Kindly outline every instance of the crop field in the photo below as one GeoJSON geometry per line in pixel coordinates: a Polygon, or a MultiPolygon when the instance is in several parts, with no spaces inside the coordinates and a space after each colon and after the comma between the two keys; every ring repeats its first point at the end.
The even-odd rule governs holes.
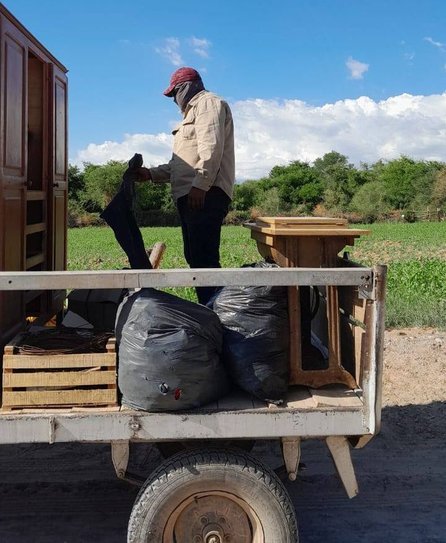
{"type": "MultiPolygon", "coordinates": [[[[353,260],[367,265],[388,264],[387,316],[386,321],[388,327],[427,326],[446,328],[446,222],[434,223],[422,222],[416,223],[385,223],[359,226],[371,232],[357,240],[353,248],[347,248],[353,260]]],[[[77,229],[70,229],[68,233],[68,270],[120,269],[129,266],[126,257],[115,240],[111,229],[107,227],[88,227],[77,229]]],[[[240,226],[223,227],[221,247],[221,262],[223,267],[238,267],[261,259],[249,230],[240,226]]],[[[150,247],[157,241],[163,241],[167,247],[162,264],[162,268],[181,268],[186,266],[182,251],[181,231],[178,227],[141,228],[146,247],[150,247]]],[[[174,289],[175,294],[195,300],[193,289],[174,289]]]]}

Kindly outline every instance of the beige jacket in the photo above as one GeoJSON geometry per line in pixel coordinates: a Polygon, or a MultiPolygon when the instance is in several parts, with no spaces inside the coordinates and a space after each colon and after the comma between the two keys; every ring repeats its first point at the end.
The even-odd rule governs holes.
{"type": "Polygon", "coordinates": [[[234,141],[234,135],[232,114],[228,104],[213,93],[203,90],[194,96],[187,105],[183,120],[173,131],[174,139],[173,154],[169,163],[150,169],[153,182],[171,182],[172,193],[174,200],[189,193],[192,185],[206,191],[212,186],[218,186],[232,199],[235,176],[234,141]]]}

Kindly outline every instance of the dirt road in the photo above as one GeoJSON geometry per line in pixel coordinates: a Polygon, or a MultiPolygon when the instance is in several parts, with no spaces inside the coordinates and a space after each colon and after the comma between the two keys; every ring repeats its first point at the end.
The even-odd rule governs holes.
{"type": "MultiPolygon", "coordinates": [[[[383,425],[381,434],[362,450],[353,451],[353,458],[360,487],[360,495],[351,501],[346,497],[325,447],[319,442],[305,442],[301,456],[306,468],[296,482],[287,484],[298,514],[301,543],[446,543],[446,333],[429,330],[390,331],[386,335],[383,425]]],[[[109,447],[104,445],[44,444],[0,447],[0,543],[125,543],[128,518],[137,489],[117,480],[111,464],[109,447]]],[[[160,460],[154,448],[140,445],[134,448],[133,469],[148,471],[160,460]]],[[[275,468],[280,464],[279,450],[275,444],[260,441],[256,446],[256,453],[275,468]]]]}

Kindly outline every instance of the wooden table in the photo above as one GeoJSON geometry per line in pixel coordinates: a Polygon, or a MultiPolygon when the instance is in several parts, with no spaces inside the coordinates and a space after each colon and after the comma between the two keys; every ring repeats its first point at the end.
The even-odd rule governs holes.
{"type": "MultiPolygon", "coordinates": [[[[310,217],[260,217],[253,221],[244,225],[251,229],[251,236],[257,243],[258,250],[263,257],[276,263],[282,267],[336,267],[339,252],[347,246],[352,246],[356,238],[370,232],[366,230],[349,228],[346,219],[310,217]]],[[[326,285],[326,292],[328,335],[328,366],[320,370],[322,354],[311,343],[310,287],[289,287],[290,359],[290,384],[299,384],[317,388],[327,384],[342,383],[352,388],[357,386],[354,377],[342,367],[341,358],[338,290],[335,286],[326,285]]]]}

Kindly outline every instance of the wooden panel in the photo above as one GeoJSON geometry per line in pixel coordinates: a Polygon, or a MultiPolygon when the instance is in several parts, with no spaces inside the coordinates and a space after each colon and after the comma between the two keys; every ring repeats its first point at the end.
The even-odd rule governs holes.
{"type": "Polygon", "coordinates": [[[3,166],[5,174],[23,178],[25,171],[25,137],[26,115],[25,107],[26,103],[26,71],[26,51],[23,45],[7,32],[4,37],[3,57],[4,65],[2,88],[4,94],[3,99],[3,124],[2,129],[5,136],[3,142],[3,166]]]}
{"type": "Polygon", "coordinates": [[[44,406],[55,405],[64,405],[87,404],[91,405],[112,404],[116,402],[116,390],[112,389],[97,389],[93,390],[73,390],[51,391],[46,390],[38,391],[26,391],[22,392],[14,391],[3,391],[3,402],[2,407],[7,408],[25,406],[35,406],[40,405],[44,406]]]}
{"type": "Polygon", "coordinates": [[[44,387],[73,387],[80,386],[103,385],[116,384],[116,371],[98,371],[93,368],[92,370],[78,371],[44,372],[22,373],[5,373],[3,376],[3,388],[44,387]]]}
{"type": "Polygon", "coordinates": [[[332,385],[328,388],[315,390],[313,389],[309,389],[315,403],[319,407],[323,406],[336,407],[362,407],[362,401],[355,392],[345,387],[332,385]]]}
{"type": "Polygon", "coordinates": [[[2,269],[6,271],[19,271],[24,269],[24,219],[25,211],[24,206],[23,189],[6,191],[3,193],[1,227],[5,235],[4,242],[2,264],[2,269]]]}
{"type": "MultiPolygon", "coordinates": [[[[67,142],[67,80],[65,75],[58,67],[51,65],[50,104],[50,155],[49,182],[50,186],[49,203],[49,219],[50,231],[49,236],[50,242],[48,247],[50,267],[55,270],[64,270],[66,266],[67,207],[67,177],[68,173],[67,142]]],[[[50,296],[50,305],[52,309],[52,313],[56,313],[62,309],[65,297],[65,291],[51,291],[50,296]]]]}
{"type": "Polygon", "coordinates": [[[66,267],[66,226],[67,222],[66,215],[66,195],[65,191],[60,191],[58,190],[54,192],[53,199],[53,253],[52,270],[64,270],[66,267]]]}
{"type": "Polygon", "coordinates": [[[288,287],[288,312],[290,336],[289,355],[289,381],[290,385],[297,384],[299,380],[299,371],[302,365],[301,324],[300,299],[299,296],[300,289],[296,287],[288,287]]]}
{"type": "MultiPolygon", "coordinates": [[[[1,269],[7,271],[22,270],[24,265],[23,244],[23,190],[9,190],[4,192],[0,204],[2,211],[0,219],[0,227],[3,232],[3,245],[1,252],[0,261],[1,269]]],[[[22,291],[0,292],[0,342],[3,343],[9,340],[24,320],[23,313],[23,298],[24,294],[22,291]]]]}
{"type": "Polygon", "coordinates": [[[32,54],[28,54],[28,116],[27,183],[28,188],[37,191],[47,188],[46,169],[47,171],[47,124],[48,120],[47,87],[46,67],[44,62],[32,54]]]}
{"type": "Polygon", "coordinates": [[[44,232],[46,229],[46,224],[44,223],[37,223],[33,224],[27,225],[25,229],[26,235],[28,235],[40,232],[44,232]]]}
{"type": "Polygon", "coordinates": [[[51,145],[50,154],[52,161],[50,176],[50,180],[55,188],[67,190],[67,184],[68,167],[67,146],[67,79],[65,74],[54,65],[51,68],[50,114],[51,145]]]}
{"type": "Polygon", "coordinates": [[[2,408],[6,410],[27,407],[90,405],[105,405],[117,404],[117,395],[116,353],[111,351],[113,344],[109,345],[110,351],[97,353],[63,354],[23,355],[18,353],[18,347],[27,343],[28,333],[21,333],[13,339],[11,343],[5,347],[5,353],[3,357],[2,402],[2,408]]]}
{"type": "Polygon", "coordinates": [[[3,359],[3,365],[4,369],[26,369],[30,370],[55,369],[85,368],[104,367],[116,367],[116,355],[113,353],[85,353],[83,354],[71,354],[44,356],[22,355],[5,355],[3,359]]]}
{"type": "Polygon", "coordinates": [[[316,403],[313,399],[312,395],[306,387],[291,387],[288,391],[286,403],[286,407],[292,409],[313,409],[316,407],[316,403]]]}
{"type": "Polygon", "coordinates": [[[40,191],[28,190],[26,194],[26,197],[27,201],[41,201],[46,200],[47,194],[45,191],[40,191]]]}
{"type": "Polygon", "coordinates": [[[38,265],[43,263],[45,260],[45,256],[42,252],[38,254],[34,255],[33,256],[26,259],[26,262],[25,269],[31,269],[38,265]]]}
{"type": "Polygon", "coordinates": [[[55,178],[61,181],[67,181],[67,112],[66,101],[67,97],[66,88],[66,79],[59,74],[55,76],[54,85],[54,112],[55,116],[54,125],[55,133],[54,137],[55,147],[55,178]]]}
{"type": "Polygon", "coordinates": [[[326,227],[328,226],[333,227],[342,227],[348,223],[347,219],[337,218],[305,216],[307,217],[290,217],[273,216],[269,217],[260,217],[256,218],[255,223],[264,226],[279,227],[290,227],[306,225],[314,228],[319,226],[326,227]]]}

